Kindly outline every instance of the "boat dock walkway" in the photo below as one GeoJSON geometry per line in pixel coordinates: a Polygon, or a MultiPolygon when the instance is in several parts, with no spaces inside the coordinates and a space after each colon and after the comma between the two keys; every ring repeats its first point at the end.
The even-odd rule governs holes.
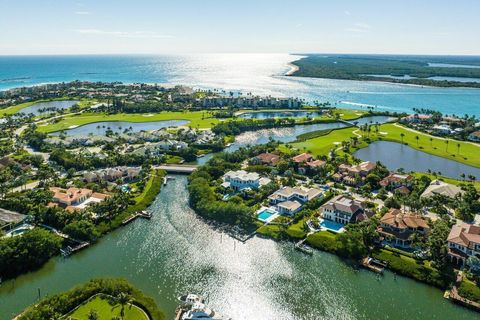
{"type": "Polygon", "coordinates": [[[312,255],[313,253],[313,249],[309,246],[305,244],[306,238],[297,242],[294,247],[295,247],[295,249],[306,254],[312,255]]]}
{"type": "Polygon", "coordinates": [[[382,274],[384,270],[387,266],[387,263],[371,257],[367,256],[360,261],[360,264],[367,269],[377,273],[382,274]]]}
{"type": "Polygon", "coordinates": [[[123,226],[128,224],[136,219],[140,217],[146,219],[151,219],[153,213],[145,211],[140,211],[131,215],[125,219],[122,223],[123,226]]]}
{"type": "Polygon", "coordinates": [[[457,276],[456,282],[452,289],[445,291],[444,295],[444,299],[445,298],[452,301],[453,302],[460,304],[477,311],[480,311],[480,303],[467,299],[461,296],[460,295],[458,291],[458,287],[461,283],[463,280],[463,276],[460,272],[457,276]]]}

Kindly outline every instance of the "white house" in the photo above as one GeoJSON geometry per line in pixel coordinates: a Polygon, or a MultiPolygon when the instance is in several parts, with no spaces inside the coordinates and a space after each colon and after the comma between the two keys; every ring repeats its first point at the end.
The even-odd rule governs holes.
{"type": "Polygon", "coordinates": [[[303,206],[307,202],[312,200],[318,197],[323,197],[323,194],[321,190],[314,188],[295,187],[295,188],[290,187],[286,186],[276,191],[268,197],[271,204],[276,205],[277,211],[281,214],[285,214],[292,215],[299,211],[303,206]]]}
{"type": "Polygon", "coordinates": [[[271,180],[267,178],[261,177],[258,173],[254,172],[247,172],[243,170],[239,170],[237,171],[230,171],[225,174],[223,178],[224,182],[222,186],[226,188],[230,187],[235,190],[238,191],[249,188],[250,189],[257,189],[264,185],[265,185],[271,182],[271,180]]]}
{"type": "Polygon", "coordinates": [[[362,203],[356,200],[340,195],[335,197],[322,206],[320,210],[323,218],[332,221],[339,223],[344,224],[355,221],[358,218],[356,217],[364,214],[364,208],[362,203]]]}
{"type": "Polygon", "coordinates": [[[468,136],[468,140],[478,142],[480,142],[480,131],[476,131],[472,133],[468,136]]]}

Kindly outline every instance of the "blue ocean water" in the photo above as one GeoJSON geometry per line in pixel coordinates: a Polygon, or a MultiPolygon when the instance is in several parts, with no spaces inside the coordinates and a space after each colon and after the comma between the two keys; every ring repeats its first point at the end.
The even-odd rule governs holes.
{"type": "Polygon", "coordinates": [[[196,87],[258,94],[263,95],[300,97],[309,101],[329,102],[340,107],[359,108],[373,106],[381,110],[402,111],[411,112],[413,108],[429,108],[438,110],[444,113],[461,115],[468,114],[480,117],[480,89],[462,88],[446,88],[426,87],[375,82],[289,77],[284,74],[291,69],[289,63],[301,57],[288,54],[200,54],[198,55],[95,55],[73,56],[0,56],[0,90],[22,86],[75,80],[136,82],[182,84],[196,87]]]}

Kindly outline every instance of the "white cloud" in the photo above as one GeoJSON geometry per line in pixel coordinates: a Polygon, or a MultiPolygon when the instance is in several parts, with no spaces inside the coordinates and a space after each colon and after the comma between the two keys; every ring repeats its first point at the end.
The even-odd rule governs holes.
{"type": "Polygon", "coordinates": [[[351,12],[347,10],[343,12],[345,13],[344,14],[348,16],[352,15],[351,14],[351,12]]]}
{"type": "Polygon", "coordinates": [[[80,15],[88,15],[91,13],[87,11],[78,11],[76,12],[75,13],[75,14],[80,15]]]}
{"type": "Polygon", "coordinates": [[[125,38],[173,38],[173,36],[160,34],[154,32],[146,31],[125,32],[123,31],[110,31],[95,29],[77,29],[76,32],[80,34],[87,35],[109,36],[125,38]]]}
{"type": "Polygon", "coordinates": [[[365,23],[356,23],[350,27],[345,29],[346,31],[356,33],[366,33],[370,31],[371,30],[371,26],[365,23]]]}

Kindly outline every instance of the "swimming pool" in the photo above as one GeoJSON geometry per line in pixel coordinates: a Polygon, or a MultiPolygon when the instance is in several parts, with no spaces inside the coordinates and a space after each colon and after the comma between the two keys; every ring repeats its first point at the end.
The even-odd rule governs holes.
{"type": "Polygon", "coordinates": [[[262,208],[264,209],[260,209],[257,214],[257,218],[261,221],[266,222],[270,222],[268,221],[272,220],[278,216],[278,213],[274,211],[267,208],[262,208]]]}
{"type": "Polygon", "coordinates": [[[344,225],[339,223],[334,222],[329,220],[322,219],[320,222],[320,226],[324,229],[329,230],[336,233],[340,233],[344,231],[344,225]]]}

